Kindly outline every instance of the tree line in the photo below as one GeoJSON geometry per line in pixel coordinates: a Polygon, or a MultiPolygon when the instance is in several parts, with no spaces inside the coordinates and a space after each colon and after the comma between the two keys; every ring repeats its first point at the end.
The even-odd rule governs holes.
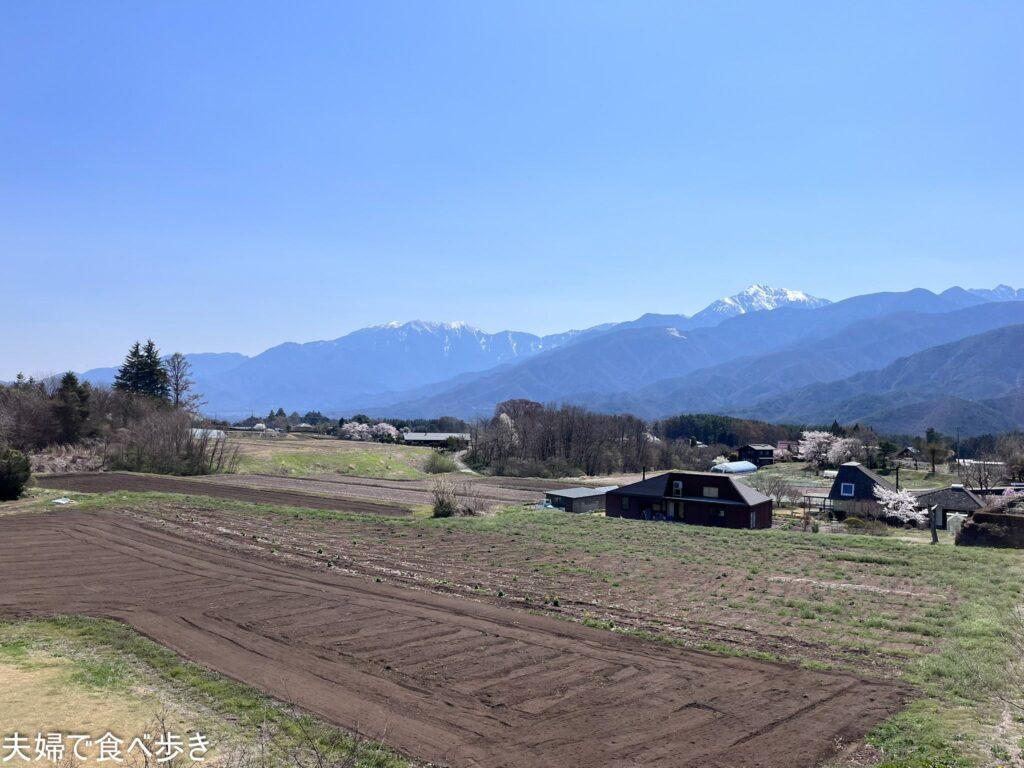
{"type": "Polygon", "coordinates": [[[0,458],[20,468],[25,464],[13,454],[40,453],[58,446],[73,446],[84,452],[95,452],[107,468],[182,474],[200,474],[224,470],[234,462],[232,451],[221,441],[212,441],[195,428],[202,397],[195,393],[190,364],[180,352],[163,359],[153,340],[137,342],[129,349],[111,387],[91,385],[69,370],[58,378],[38,380],[19,374],[13,383],[0,386],[0,458]]]}
{"type": "Polygon", "coordinates": [[[707,470],[715,458],[729,449],[720,439],[726,433],[733,438],[755,434],[761,439],[767,439],[759,423],[716,416],[681,417],[650,423],[629,414],[618,415],[597,413],[576,405],[548,406],[518,398],[498,404],[492,417],[478,422],[470,428],[473,446],[466,457],[466,463],[478,469],[486,469],[497,474],[559,477],[583,474],[596,475],[655,469],[679,468],[707,470]]]}
{"type": "MultiPolygon", "coordinates": [[[[986,487],[1000,479],[1024,481],[1024,434],[1018,433],[959,441],[930,428],[922,436],[893,439],[862,425],[843,426],[836,422],[829,426],[782,425],[714,414],[686,414],[648,422],[631,415],[596,413],[575,405],[547,406],[523,398],[499,403],[490,418],[480,420],[470,428],[474,445],[465,460],[471,467],[500,474],[559,477],[639,472],[643,469],[708,470],[716,459],[733,459],[735,447],[750,443],[800,442],[802,456],[817,470],[855,460],[877,469],[890,468],[902,450],[911,445],[933,472],[956,456],[979,458],[978,463],[954,463],[953,470],[970,487],[986,487]]],[[[785,451],[775,451],[778,461],[795,458],[785,451]]]]}

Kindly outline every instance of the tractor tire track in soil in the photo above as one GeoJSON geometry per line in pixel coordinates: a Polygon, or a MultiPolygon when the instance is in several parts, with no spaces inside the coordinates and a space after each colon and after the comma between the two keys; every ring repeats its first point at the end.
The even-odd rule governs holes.
{"type": "Polygon", "coordinates": [[[810,768],[835,753],[836,745],[854,741],[905,703],[905,689],[854,677],[688,651],[516,610],[257,557],[180,536],[114,512],[61,511],[0,517],[0,616],[15,617],[78,614],[118,619],[188,658],[422,760],[441,765],[499,768],[662,766],[684,768],[810,768]]]}
{"type": "Polygon", "coordinates": [[[190,478],[110,472],[106,473],[87,473],[35,476],[36,484],[42,487],[78,492],[101,493],[116,491],[143,492],[156,492],[208,496],[254,503],[392,516],[405,516],[410,514],[410,510],[403,506],[338,496],[321,496],[298,491],[269,488],[258,488],[204,481],[190,478]]]}

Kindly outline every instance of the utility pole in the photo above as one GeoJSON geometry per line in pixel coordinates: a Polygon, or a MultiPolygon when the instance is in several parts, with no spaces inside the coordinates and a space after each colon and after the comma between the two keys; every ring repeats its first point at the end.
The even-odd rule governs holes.
{"type": "Polygon", "coordinates": [[[897,463],[896,468],[896,474],[895,478],[896,482],[896,490],[899,490],[899,475],[900,467],[897,463]]]}

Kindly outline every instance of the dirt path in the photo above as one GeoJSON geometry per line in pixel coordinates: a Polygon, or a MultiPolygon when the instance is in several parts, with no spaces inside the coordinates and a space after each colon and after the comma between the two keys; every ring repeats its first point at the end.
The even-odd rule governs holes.
{"type": "Polygon", "coordinates": [[[151,492],[203,495],[249,502],[318,509],[398,516],[411,514],[406,507],[396,504],[381,503],[339,496],[323,496],[292,490],[281,490],[274,487],[258,488],[178,477],[119,473],[86,473],[44,476],[34,478],[38,486],[62,490],[95,493],[118,491],[151,492]]]}
{"type": "Polygon", "coordinates": [[[857,678],[676,649],[524,612],[265,559],[178,537],[151,524],[108,512],[63,511],[0,517],[0,616],[26,616],[75,613],[119,619],[183,655],[416,757],[440,765],[498,768],[665,766],[696,768],[810,768],[834,753],[836,744],[855,740],[901,705],[904,693],[896,687],[857,678]]]}

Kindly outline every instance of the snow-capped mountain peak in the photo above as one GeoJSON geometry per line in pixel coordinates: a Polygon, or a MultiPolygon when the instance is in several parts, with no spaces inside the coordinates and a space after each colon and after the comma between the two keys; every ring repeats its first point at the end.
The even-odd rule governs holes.
{"type": "Polygon", "coordinates": [[[381,330],[395,330],[400,329],[408,331],[427,332],[432,333],[442,331],[459,331],[480,332],[475,328],[464,321],[430,321],[422,320],[400,321],[396,320],[370,327],[381,330]]]}
{"type": "Polygon", "coordinates": [[[1009,285],[1001,284],[992,289],[967,289],[969,293],[976,295],[989,301],[1005,301],[1024,300],[1024,288],[1015,289],[1009,285]]]}
{"type": "Polygon", "coordinates": [[[830,304],[829,300],[812,296],[802,291],[783,288],[774,288],[768,285],[755,283],[742,292],[729,297],[725,297],[709,304],[706,308],[694,315],[692,319],[723,319],[752,312],[777,309],[781,307],[815,308],[830,304]]]}

